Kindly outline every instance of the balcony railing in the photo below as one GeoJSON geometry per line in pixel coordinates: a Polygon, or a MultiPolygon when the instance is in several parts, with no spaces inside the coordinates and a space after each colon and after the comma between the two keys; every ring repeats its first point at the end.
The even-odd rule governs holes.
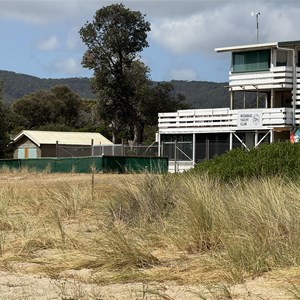
{"type": "MultiPolygon", "coordinates": [[[[273,67],[268,71],[256,72],[234,73],[230,72],[229,81],[229,86],[234,90],[256,90],[257,88],[261,89],[266,88],[293,88],[293,67],[281,66],[283,67],[273,67]]],[[[300,68],[297,68],[297,72],[299,72],[300,68]]]]}
{"type": "Polygon", "coordinates": [[[205,109],[185,110],[181,110],[171,113],[159,113],[158,127],[160,133],[177,133],[218,132],[227,132],[239,130],[261,130],[265,129],[290,127],[293,123],[293,113],[292,108],[252,109],[232,110],[228,108],[218,108],[216,109],[205,109]]]}

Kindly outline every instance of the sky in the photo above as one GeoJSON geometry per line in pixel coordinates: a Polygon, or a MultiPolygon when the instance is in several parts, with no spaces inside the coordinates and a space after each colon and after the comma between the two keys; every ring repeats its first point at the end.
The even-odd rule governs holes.
{"type": "Polygon", "coordinates": [[[256,16],[251,16],[251,12],[260,13],[258,17],[259,25],[259,39],[260,43],[296,40],[300,40],[300,0],[153,0],[129,0],[125,1],[93,0],[0,0],[0,34],[1,38],[0,47],[0,69],[45,78],[92,77],[92,71],[81,67],[81,61],[86,48],[81,40],[78,32],[87,21],[91,22],[97,10],[114,3],[123,3],[128,9],[140,11],[151,25],[147,40],[150,46],[141,53],[141,59],[150,69],[150,78],[155,81],[163,81],[176,80],[224,82],[228,81],[228,74],[230,66],[230,53],[216,53],[214,48],[256,43],[256,16]]]}

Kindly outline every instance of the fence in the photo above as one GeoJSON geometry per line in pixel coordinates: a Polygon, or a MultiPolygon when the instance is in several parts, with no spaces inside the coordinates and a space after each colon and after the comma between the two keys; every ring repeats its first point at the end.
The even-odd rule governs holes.
{"type": "Polygon", "coordinates": [[[56,152],[57,157],[71,157],[94,156],[100,156],[104,155],[117,156],[124,156],[153,157],[157,157],[159,150],[157,145],[143,146],[133,146],[121,144],[105,145],[89,145],[81,146],[83,145],[77,146],[63,145],[57,144],[56,147],[57,147],[56,152]]]}
{"type": "Polygon", "coordinates": [[[49,158],[27,159],[20,159],[0,160],[0,168],[18,169],[27,168],[36,171],[45,171],[53,173],[75,172],[82,173],[90,173],[93,167],[96,172],[132,173],[148,172],[153,173],[164,173],[168,172],[168,159],[165,157],[139,157],[117,156],[103,156],[101,157],[88,157],[66,158],[49,158]]]}

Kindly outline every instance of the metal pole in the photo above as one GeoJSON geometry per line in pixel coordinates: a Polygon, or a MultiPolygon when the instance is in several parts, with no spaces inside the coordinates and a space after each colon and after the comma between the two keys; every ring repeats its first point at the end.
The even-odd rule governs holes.
{"type": "Polygon", "coordinates": [[[274,132],[271,128],[270,133],[270,143],[273,143],[274,141],[274,132]]]}
{"type": "Polygon", "coordinates": [[[161,153],[161,137],[159,133],[157,133],[157,137],[158,147],[158,157],[162,156],[161,153]]]}
{"type": "Polygon", "coordinates": [[[257,45],[259,42],[259,28],[258,15],[261,13],[257,13],[256,16],[257,30],[257,45]]]}
{"type": "Polygon", "coordinates": [[[258,143],[258,131],[255,131],[255,149],[257,147],[258,143]]]}
{"type": "Polygon", "coordinates": [[[193,166],[197,165],[196,164],[196,135],[197,134],[193,133],[193,166]]]}
{"type": "Polygon", "coordinates": [[[174,155],[174,171],[176,174],[177,168],[176,166],[177,162],[177,140],[175,140],[174,145],[175,150],[174,155]]]}
{"type": "Polygon", "coordinates": [[[259,22],[258,17],[260,14],[260,12],[251,12],[251,16],[254,16],[255,14],[256,18],[256,31],[257,41],[257,45],[259,42],[259,22]]]}

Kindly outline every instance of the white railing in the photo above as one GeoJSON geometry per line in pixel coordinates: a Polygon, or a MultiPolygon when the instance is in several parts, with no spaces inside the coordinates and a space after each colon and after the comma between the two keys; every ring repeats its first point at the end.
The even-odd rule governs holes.
{"type": "Polygon", "coordinates": [[[185,110],[181,110],[171,113],[159,113],[158,125],[160,133],[174,133],[221,132],[228,132],[238,130],[251,130],[270,129],[275,127],[279,128],[286,127],[290,127],[293,123],[293,115],[292,108],[253,109],[231,110],[228,108],[219,108],[215,109],[205,109],[185,110]],[[250,122],[241,127],[241,120],[245,120],[245,116],[252,114],[250,118],[254,116],[258,117],[257,123],[247,120],[244,122],[250,122]]]}
{"type": "MultiPolygon", "coordinates": [[[[235,73],[230,72],[229,81],[229,86],[234,90],[240,90],[238,91],[247,90],[253,90],[265,88],[292,88],[293,82],[293,67],[287,67],[284,66],[280,67],[273,67],[268,71],[255,72],[235,73]]],[[[299,68],[297,68],[297,72],[299,72],[299,68]]]]}

